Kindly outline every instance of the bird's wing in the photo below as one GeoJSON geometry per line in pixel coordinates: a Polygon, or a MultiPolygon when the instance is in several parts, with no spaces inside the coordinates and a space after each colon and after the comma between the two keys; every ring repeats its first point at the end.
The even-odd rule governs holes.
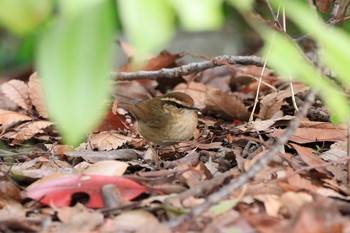
{"type": "Polygon", "coordinates": [[[152,107],[153,109],[154,110],[150,111],[147,106],[147,102],[143,101],[136,104],[133,110],[134,110],[135,119],[139,121],[143,121],[148,126],[154,128],[160,128],[160,126],[165,124],[165,122],[168,118],[161,115],[165,113],[163,113],[159,110],[161,107],[161,105],[154,106],[154,102],[152,107]]]}

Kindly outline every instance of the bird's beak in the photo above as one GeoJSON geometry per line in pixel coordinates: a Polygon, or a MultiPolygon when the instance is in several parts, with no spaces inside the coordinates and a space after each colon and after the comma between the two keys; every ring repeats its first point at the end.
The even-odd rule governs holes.
{"type": "Polygon", "coordinates": [[[202,109],[195,106],[193,106],[188,109],[199,111],[203,110],[202,109]]]}

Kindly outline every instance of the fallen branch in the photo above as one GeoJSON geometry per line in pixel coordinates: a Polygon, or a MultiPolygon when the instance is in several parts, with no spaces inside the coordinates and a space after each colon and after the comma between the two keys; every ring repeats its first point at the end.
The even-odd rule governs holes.
{"type": "Polygon", "coordinates": [[[280,137],[276,141],[270,150],[253,165],[247,172],[243,174],[234,181],[225,186],[218,191],[208,196],[207,200],[191,209],[188,213],[180,217],[168,222],[167,225],[172,228],[176,228],[186,221],[198,216],[203,213],[213,205],[219,202],[224,199],[228,198],[233,192],[248,182],[252,178],[262,169],[266,166],[273,157],[278,154],[282,146],[283,146],[287,143],[289,138],[296,130],[300,124],[301,119],[306,115],[308,109],[312,103],[314,99],[315,95],[315,91],[311,89],[308,94],[305,101],[303,106],[295,117],[280,137]]]}
{"type": "Polygon", "coordinates": [[[146,79],[169,78],[173,78],[198,72],[206,70],[218,66],[222,66],[226,63],[233,65],[233,64],[262,66],[264,62],[263,63],[263,59],[257,56],[234,56],[225,55],[221,56],[218,56],[209,61],[205,61],[201,62],[193,63],[173,68],[165,68],[155,71],[149,71],[127,72],[112,72],[111,75],[117,80],[131,80],[146,79]]]}

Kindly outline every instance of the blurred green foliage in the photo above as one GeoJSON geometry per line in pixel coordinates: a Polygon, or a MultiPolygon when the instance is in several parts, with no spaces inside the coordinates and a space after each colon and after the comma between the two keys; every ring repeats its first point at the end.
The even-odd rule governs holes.
{"type": "Polygon", "coordinates": [[[51,120],[57,123],[57,128],[66,143],[76,145],[98,124],[99,120],[103,117],[110,92],[112,53],[111,47],[117,32],[118,13],[120,14],[121,26],[129,40],[136,49],[135,61],[140,61],[151,53],[161,48],[162,45],[170,39],[175,30],[175,14],[178,13],[181,23],[185,28],[196,29],[200,30],[220,27],[223,22],[223,17],[220,0],[196,1],[196,17],[192,17],[187,1],[180,4],[171,1],[157,0],[132,0],[115,2],[111,0],[30,0],[26,1],[18,0],[0,0],[0,25],[17,36],[1,34],[0,61],[6,61],[2,68],[9,67],[15,68],[27,62],[36,56],[36,68],[43,83],[44,96],[51,120]],[[5,38],[9,38],[5,45],[5,38]],[[179,13],[186,12],[184,16],[179,13]]]}

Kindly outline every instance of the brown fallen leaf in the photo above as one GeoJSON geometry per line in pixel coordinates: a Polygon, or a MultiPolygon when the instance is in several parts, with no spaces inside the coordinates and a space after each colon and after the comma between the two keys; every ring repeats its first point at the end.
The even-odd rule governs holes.
{"type": "Polygon", "coordinates": [[[152,97],[154,93],[151,91],[151,87],[156,85],[155,81],[153,82],[149,82],[146,84],[144,84],[138,81],[118,81],[117,83],[116,81],[115,92],[115,100],[119,102],[120,103],[129,103],[136,102],[142,100],[148,99],[152,97]]]}
{"type": "MultiPolygon", "coordinates": [[[[260,107],[259,118],[262,119],[271,119],[272,117],[276,118],[277,117],[281,117],[282,115],[281,108],[284,103],[285,99],[292,96],[292,93],[290,89],[286,89],[288,90],[284,90],[277,92],[272,93],[267,95],[263,97],[262,98],[260,102],[260,107]]],[[[294,85],[294,94],[297,94],[305,91],[309,89],[309,88],[302,85],[294,85]]]]}
{"type": "Polygon", "coordinates": [[[32,119],[32,118],[26,115],[11,111],[7,111],[2,109],[0,109],[0,124],[4,126],[17,122],[19,122],[28,121],[32,119]]]}
{"type": "Polygon", "coordinates": [[[203,108],[206,106],[205,102],[206,98],[206,94],[207,88],[204,84],[197,82],[191,82],[187,84],[185,83],[181,83],[174,88],[174,91],[178,91],[183,92],[191,96],[193,99],[195,103],[195,106],[199,108],[203,108]]]}
{"type": "Polygon", "coordinates": [[[111,160],[103,160],[105,161],[100,161],[93,164],[83,171],[82,170],[82,174],[97,175],[116,176],[122,176],[126,170],[129,165],[128,163],[119,161],[111,160]]]}
{"type": "Polygon", "coordinates": [[[247,121],[250,115],[248,111],[242,101],[236,96],[229,92],[224,92],[220,90],[210,88],[206,93],[206,109],[212,110],[215,111],[220,111],[226,114],[233,119],[239,119],[237,120],[247,121]]]}
{"type": "Polygon", "coordinates": [[[232,232],[255,232],[255,231],[251,225],[242,217],[238,211],[231,209],[231,210],[213,219],[205,228],[203,232],[203,233],[232,232]]]}
{"type": "Polygon", "coordinates": [[[118,129],[123,130],[128,128],[124,122],[125,122],[125,116],[119,115],[117,112],[116,114],[111,111],[113,110],[109,110],[106,114],[103,120],[95,131],[96,132],[108,131],[112,130],[116,130],[118,129]]]}
{"type": "Polygon", "coordinates": [[[329,203],[313,202],[303,206],[303,207],[298,214],[285,228],[280,230],[280,232],[297,233],[303,232],[304,233],[342,233],[344,229],[344,224],[347,222],[343,218],[340,213],[335,206],[329,203]]]}
{"type": "Polygon", "coordinates": [[[164,68],[168,68],[173,66],[176,65],[175,61],[179,59],[184,55],[178,54],[172,54],[168,51],[166,50],[164,50],[160,52],[160,54],[148,60],[143,70],[151,71],[158,70],[164,68]]]}
{"type": "Polygon", "coordinates": [[[287,115],[282,117],[273,119],[261,120],[257,119],[253,121],[243,124],[236,126],[236,128],[242,131],[249,131],[253,130],[254,131],[263,132],[268,130],[274,128],[274,125],[278,124],[279,126],[281,122],[286,122],[285,125],[292,119],[295,117],[293,116],[287,115]]]}
{"type": "Polygon", "coordinates": [[[2,198],[3,199],[11,199],[19,201],[21,198],[19,187],[15,186],[12,182],[8,181],[0,181],[0,195],[2,198]]]}
{"type": "Polygon", "coordinates": [[[37,158],[36,158],[20,164],[16,164],[12,165],[10,169],[13,176],[20,177],[23,179],[27,178],[32,179],[37,179],[47,177],[54,174],[57,175],[67,175],[70,173],[72,174],[74,171],[69,163],[65,161],[57,160],[50,160],[42,156],[37,158]]]}
{"type": "Polygon", "coordinates": [[[1,89],[2,91],[8,98],[19,106],[28,111],[31,110],[32,106],[30,99],[29,100],[28,86],[26,83],[20,80],[11,80],[1,85],[1,89]]]}
{"type": "Polygon", "coordinates": [[[6,133],[1,136],[4,138],[11,139],[15,140],[11,142],[14,144],[17,144],[24,141],[29,139],[39,133],[43,133],[43,130],[48,127],[52,125],[53,123],[48,121],[42,120],[38,120],[40,121],[35,121],[29,122],[22,124],[14,129],[16,131],[11,131],[6,133]]]}
{"type": "MultiPolygon", "coordinates": [[[[344,140],[347,136],[347,131],[345,126],[324,122],[310,122],[304,121],[299,127],[296,131],[288,140],[294,142],[301,144],[315,142],[319,142],[328,141],[332,142],[344,140]]],[[[273,133],[269,134],[273,137],[279,137],[284,130],[280,129],[276,129],[273,133]]]]}
{"type": "Polygon", "coordinates": [[[287,183],[295,187],[295,191],[302,190],[308,190],[312,192],[316,193],[319,187],[319,186],[316,185],[312,183],[312,181],[302,177],[302,176],[298,174],[294,174],[290,176],[289,177],[287,173],[286,181],[287,179],[287,183]]]}
{"type": "Polygon", "coordinates": [[[100,212],[92,211],[79,203],[73,207],[69,207],[55,208],[56,213],[58,218],[63,224],[58,226],[57,232],[92,232],[100,225],[104,222],[103,216],[100,212]]]}
{"type": "Polygon", "coordinates": [[[121,215],[116,216],[102,227],[101,232],[122,232],[153,233],[158,232],[165,233],[169,233],[171,232],[169,228],[159,222],[159,220],[152,214],[145,210],[139,210],[123,211],[121,215]]]}
{"type": "Polygon", "coordinates": [[[307,165],[312,166],[320,166],[315,168],[318,172],[325,174],[328,174],[326,167],[319,167],[325,163],[325,162],[315,154],[316,151],[310,148],[301,146],[297,144],[293,143],[289,144],[295,149],[300,157],[307,165]]]}
{"type": "Polygon", "coordinates": [[[71,157],[80,157],[87,161],[91,163],[100,161],[105,160],[123,160],[125,161],[136,160],[140,157],[134,149],[117,149],[119,150],[103,151],[66,151],[62,153],[65,155],[71,157]]]}
{"type": "Polygon", "coordinates": [[[43,97],[41,86],[41,81],[38,77],[36,72],[29,77],[28,88],[30,97],[32,102],[36,109],[39,115],[44,118],[48,118],[48,113],[46,109],[43,97]]]}
{"type": "Polygon", "coordinates": [[[123,145],[127,142],[131,142],[132,138],[115,132],[106,131],[97,134],[93,134],[89,136],[88,142],[92,147],[92,149],[103,150],[112,150],[122,146],[123,145]]]}

